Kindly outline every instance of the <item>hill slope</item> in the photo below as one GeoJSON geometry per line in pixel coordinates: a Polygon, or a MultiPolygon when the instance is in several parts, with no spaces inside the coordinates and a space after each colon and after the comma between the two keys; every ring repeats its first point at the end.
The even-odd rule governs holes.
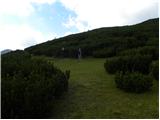
{"type": "Polygon", "coordinates": [[[1,55],[11,52],[13,50],[7,49],[1,51],[1,55]]]}
{"type": "Polygon", "coordinates": [[[98,57],[109,57],[117,55],[120,52],[128,49],[141,47],[146,46],[156,46],[158,50],[158,42],[159,42],[158,38],[159,34],[159,18],[155,18],[157,19],[152,19],[141,23],[139,24],[129,26],[101,28],[77,34],[75,34],[45,42],[45,43],[40,44],[24,49],[27,51],[35,55],[41,55],[59,57],[77,57],[77,54],[78,48],[82,48],[82,56],[85,57],[89,56],[98,57]],[[63,52],[62,48],[64,48],[63,52]]]}

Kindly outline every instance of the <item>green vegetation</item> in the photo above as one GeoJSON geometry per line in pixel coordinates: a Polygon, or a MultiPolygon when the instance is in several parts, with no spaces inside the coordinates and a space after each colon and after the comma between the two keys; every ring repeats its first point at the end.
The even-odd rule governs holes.
{"type": "Polygon", "coordinates": [[[107,58],[106,63],[105,61],[104,66],[107,72],[112,74],[118,72],[122,71],[123,73],[128,72],[138,72],[146,75],[147,74],[151,73],[154,78],[158,79],[158,73],[158,69],[154,67],[150,67],[150,64],[154,61],[159,59],[159,23],[159,18],[155,19],[153,19],[143,22],[142,23],[130,26],[117,27],[103,28],[97,29],[90,31],[73,35],[71,35],[61,38],[50,41],[37,45],[27,48],[25,50],[32,54],[37,55],[42,55],[54,57],[77,57],[77,54],[78,48],[82,48],[82,57],[86,57],[107,58]],[[63,50],[62,52],[62,48],[64,48],[63,50]]]}
{"type": "Polygon", "coordinates": [[[50,59],[54,64],[56,66],[64,71],[68,69],[72,71],[71,72],[69,84],[69,88],[67,93],[59,99],[53,102],[54,106],[53,111],[50,118],[66,118],[64,119],[71,118],[106,118],[104,119],[111,118],[158,118],[159,111],[158,110],[158,81],[154,80],[153,85],[150,91],[141,94],[131,93],[125,92],[117,88],[114,79],[114,75],[106,74],[105,70],[103,66],[105,59],[83,59],[79,61],[75,59],[50,59]]]}
{"type": "Polygon", "coordinates": [[[82,33],[71,35],[26,48],[24,51],[17,51],[2,55],[2,118],[43,118],[49,115],[53,118],[159,118],[158,105],[158,81],[154,80],[159,78],[159,25],[159,19],[152,19],[136,25],[119,27],[102,28],[82,33]],[[82,60],[70,59],[73,58],[77,58],[78,52],[78,48],[81,48],[82,52],[82,60]],[[67,82],[70,77],[70,83],[67,82]],[[57,69],[56,67],[60,68],[61,70],[57,69]]]}
{"type": "Polygon", "coordinates": [[[78,48],[82,48],[82,57],[89,57],[87,56],[100,57],[102,58],[107,57],[111,57],[116,55],[123,51],[130,49],[135,49],[139,47],[148,46],[156,46],[157,49],[158,47],[159,38],[158,40],[159,32],[159,19],[152,19],[136,25],[119,27],[101,28],[82,33],[76,34],[71,35],[57,39],[56,39],[40,44],[27,48],[25,50],[32,54],[37,55],[43,55],[53,57],[51,56],[58,57],[77,57],[78,48]],[[62,48],[64,48],[63,52],[62,48]]]}
{"type": "Polygon", "coordinates": [[[126,73],[120,72],[116,74],[115,80],[117,87],[128,92],[134,92],[139,93],[144,92],[150,90],[153,84],[151,83],[153,83],[153,79],[149,76],[144,75],[139,73],[133,72],[135,73],[126,73]]]}
{"type": "Polygon", "coordinates": [[[134,55],[138,54],[143,56],[144,55],[150,55],[153,60],[157,60],[159,57],[159,50],[158,46],[145,46],[141,47],[130,49],[120,52],[117,56],[121,56],[134,55]]]}
{"type": "Polygon", "coordinates": [[[54,67],[51,63],[47,62],[44,60],[39,58],[35,58],[31,57],[31,55],[25,52],[21,51],[17,51],[2,55],[2,73],[1,90],[2,88],[1,95],[2,103],[1,101],[2,108],[1,106],[2,112],[2,118],[40,118],[44,117],[49,113],[52,108],[50,102],[61,95],[63,92],[68,90],[68,86],[69,72],[66,77],[66,75],[58,69],[54,67]]]}
{"type": "Polygon", "coordinates": [[[111,73],[115,73],[120,71],[127,72],[140,72],[145,74],[149,73],[149,68],[151,61],[151,56],[147,55],[142,55],[136,54],[138,55],[134,54],[136,55],[132,55],[124,56],[116,57],[108,58],[105,63],[104,66],[107,72],[111,73]]]}

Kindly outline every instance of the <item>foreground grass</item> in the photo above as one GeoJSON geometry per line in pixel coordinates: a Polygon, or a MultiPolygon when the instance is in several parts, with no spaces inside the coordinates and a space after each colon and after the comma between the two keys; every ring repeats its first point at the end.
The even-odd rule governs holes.
{"type": "Polygon", "coordinates": [[[53,110],[52,114],[50,118],[94,118],[149,118],[159,118],[158,105],[159,105],[158,100],[158,82],[154,80],[154,85],[151,91],[142,94],[128,93],[122,91],[115,87],[114,76],[106,73],[103,66],[105,59],[83,59],[79,61],[75,59],[53,59],[54,65],[64,71],[66,70],[70,70],[71,74],[69,82],[69,92],[65,93],[63,97],[56,100],[53,104],[53,110]]]}

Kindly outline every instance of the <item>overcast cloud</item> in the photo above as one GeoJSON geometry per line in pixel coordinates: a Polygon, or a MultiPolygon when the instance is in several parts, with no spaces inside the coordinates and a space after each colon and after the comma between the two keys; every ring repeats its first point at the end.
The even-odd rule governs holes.
{"type": "Polygon", "coordinates": [[[65,26],[70,27],[76,26],[79,30],[79,31],[83,31],[87,29],[92,29],[102,27],[116,26],[120,26],[129,24],[133,24],[144,21],[145,20],[153,18],[158,17],[158,0],[60,0],[61,2],[66,8],[71,10],[75,12],[77,16],[75,17],[70,17],[66,23],[65,24],[64,22],[65,26]],[[85,22],[87,23],[87,26],[82,23],[85,22]]]}

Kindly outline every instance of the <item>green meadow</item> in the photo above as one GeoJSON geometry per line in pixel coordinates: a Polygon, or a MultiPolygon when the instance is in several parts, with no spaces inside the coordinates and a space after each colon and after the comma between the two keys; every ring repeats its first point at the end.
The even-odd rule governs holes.
{"type": "Polygon", "coordinates": [[[50,118],[81,119],[104,119],[114,118],[116,119],[120,118],[127,119],[132,118],[151,119],[159,118],[159,18],[156,18],[132,25],[112,27],[104,27],[90,30],[83,32],[49,40],[45,42],[28,47],[23,50],[16,50],[2,55],[2,79],[1,83],[2,93],[2,118],[33,118],[50,118]],[[78,56],[82,56],[81,60],[76,59],[78,56]]]}
{"type": "Polygon", "coordinates": [[[53,101],[53,109],[50,118],[66,118],[64,119],[71,118],[69,119],[76,118],[92,118],[90,119],[99,118],[136,118],[158,118],[159,116],[158,105],[159,107],[158,92],[158,81],[154,80],[154,82],[151,91],[139,94],[135,93],[128,93],[121,90],[116,87],[114,79],[114,75],[109,74],[105,71],[104,66],[105,59],[86,58],[88,59],[82,59],[79,61],[76,59],[49,59],[54,65],[62,70],[62,71],[69,70],[71,71],[70,75],[68,92],[65,92],[63,96],[53,101]]]}

